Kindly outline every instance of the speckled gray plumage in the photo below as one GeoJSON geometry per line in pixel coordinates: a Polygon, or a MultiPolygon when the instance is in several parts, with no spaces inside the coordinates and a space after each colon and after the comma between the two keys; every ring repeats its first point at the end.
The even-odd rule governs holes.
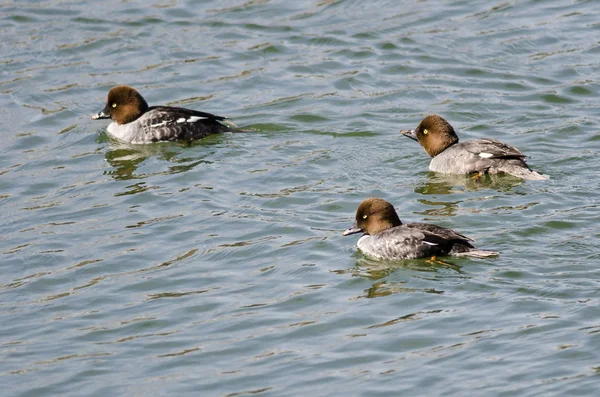
{"type": "Polygon", "coordinates": [[[227,118],[203,112],[182,108],[162,106],[149,107],[149,109],[137,119],[129,123],[121,125],[112,122],[107,129],[110,134],[122,140],[133,143],[148,143],[160,141],[191,140],[199,139],[208,135],[232,130],[221,122],[227,118]]]}
{"type": "Polygon", "coordinates": [[[432,159],[429,168],[431,171],[450,174],[486,173],[493,174],[506,173],[520,178],[534,180],[543,180],[548,178],[530,169],[525,160],[525,156],[517,149],[502,142],[497,140],[484,138],[476,140],[457,143],[449,147],[432,159]]]}
{"type": "Polygon", "coordinates": [[[356,210],[355,221],[350,228],[343,232],[344,236],[363,233],[357,243],[358,248],[367,255],[378,259],[391,260],[412,259],[433,256],[441,256],[445,255],[479,257],[480,258],[498,255],[496,252],[479,250],[470,243],[474,240],[453,230],[433,224],[416,222],[403,224],[397,214],[392,204],[382,198],[371,197],[362,201],[356,210]]]}
{"type": "Polygon", "coordinates": [[[375,235],[363,235],[357,242],[358,248],[365,254],[375,258],[388,260],[411,259],[435,256],[453,255],[458,256],[494,256],[495,252],[478,250],[469,242],[473,240],[455,231],[432,224],[418,223],[407,223],[387,229],[375,235]],[[474,251],[473,255],[468,254],[474,251]]]}

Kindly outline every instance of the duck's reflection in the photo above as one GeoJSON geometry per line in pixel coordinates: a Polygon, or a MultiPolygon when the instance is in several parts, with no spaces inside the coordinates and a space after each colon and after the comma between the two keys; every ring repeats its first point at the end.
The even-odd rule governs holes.
{"type": "Polygon", "coordinates": [[[109,175],[115,179],[120,180],[145,179],[150,176],[160,174],[174,174],[188,171],[200,164],[209,164],[213,162],[203,159],[212,153],[203,152],[201,157],[197,156],[198,152],[194,152],[195,158],[181,157],[185,148],[195,145],[195,143],[179,142],[157,143],[142,145],[136,145],[123,142],[108,137],[104,137],[103,141],[110,143],[105,155],[106,160],[114,169],[105,171],[105,175],[109,175]],[[167,168],[156,172],[148,173],[142,173],[136,172],[142,163],[151,157],[155,157],[166,162],[167,168]]]}
{"type": "Polygon", "coordinates": [[[386,277],[395,272],[402,269],[421,272],[437,272],[441,270],[447,269],[458,273],[462,273],[461,266],[451,262],[452,258],[437,258],[432,260],[431,258],[419,259],[388,261],[376,260],[365,257],[358,258],[355,268],[350,269],[353,275],[358,275],[376,280],[386,277]]]}
{"type": "Polygon", "coordinates": [[[481,176],[443,174],[430,172],[427,175],[427,180],[417,186],[414,191],[418,193],[426,195],[439,194],[448,194],[469,192],[489,189],[504,192],[509,191],[518,186],[523,184],[524,180],[508,175],[501,174],[491,175],[485,174],[481,176]]]}
{"type": "MultiPolygon", "coordinates": [[[[484,175],[476,177],[465,175],[452,175],[440,174],[429,172],[427,175],[427,180],[419,184],[414,190],[415,192],[423,195],[427,198],[418,199],[419,202],[429,207],[422,211],[414,212],[427,218],[432,217],[450,217],[455,216],[460,209],[460,206],[464,199],[449,201],[443,201],[442,197],[437,197],[437,200],[429,199],[435,195],[447,195],[456,198],[461,194],[486,190],[493,190],[501,192],[507,192],[522,184],[524,180],[508,175],[484,175]]],[[[471,194],[467,200],[474,200],[471,194]]]]}
{"type": "Polygon", "coordinates": [[[459,275],[464,278],[461,266],[447,260],[451,258],[439,258],[393,261],[386,261],[376,260],[361,256],[357,261],[355,267],[348,269],[336,271],[339,274],[349,274],[355,277],[363,277],[375,281],[372,285],[364,291],[364,295],[359,296],[358,298],[373,298],[386,296],[397,293],[416,292],[423,292],[435,294],[441,294],[445,292],[433,288],[412,288],[407,286],[408,280],[390,280],[391,275],[400,271],[406,271],[411,274],[411,277],[426,278],[438,278],[433,273],[451,272],[454,276],[459,275]],[[416,275],[414,272],[422,273],[422,276],[416,275]]]}
{"type": "Polygon", "coordinates": [[[374,283],[371,287],[365,290],[365,294],[361,297],[368,298],[372,298],[383,297],[398,293],[415,292],[423,292],[435,294],[443,294],[445,291],[436,290],[431,288],[427,289],[423,289],[411,288],[405,286],[406,282],[407,281],[399,282],[383,281],[374,283]]]}
{"type": "Polygon", "coordinates": [[[444,216],[447,217],[455,216],[458,210],[459,210],[459,206],[462,201],[445,202],[443,201],[435,201],[423,199],[417,200],[421,203],[434,208],[430,208],[420,211],[414,213],[421,215],[425,218],[444,216]]]}

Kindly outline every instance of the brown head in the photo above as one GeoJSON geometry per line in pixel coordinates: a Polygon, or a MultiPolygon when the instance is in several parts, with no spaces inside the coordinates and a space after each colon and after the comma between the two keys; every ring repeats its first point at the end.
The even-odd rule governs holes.
{"type": "Polygon", "coordinates": [[[134,88],[124,85],[114,87],[109,91],[106,106],[102,111],[92,116],[92,119],[100,119],[109,118],[111,119],[120,125],[128,123],[133,121],[140,117],[148,108],[148,104],[141,95],[134,88]]]}
{"type": "Polygon", "coordinates": [[[406,136],[419,142],[427,154],[433,157],[440,153],[450,146],[458,142],[459,140],[453,128],[445,119],[438,115],[429,115],[421,121],[415,130],[402,130],[401,133],[406,136]]]}
{"type": "Polygon", "coordinates": [[[372,235],[379,233],[385,230],[402,224],[392,204],[385,200],[380,198],[366,198],[358,207],[354,224],[347,230],[343,234],[344,236],[361,232],[365,234],[372,235]]]}

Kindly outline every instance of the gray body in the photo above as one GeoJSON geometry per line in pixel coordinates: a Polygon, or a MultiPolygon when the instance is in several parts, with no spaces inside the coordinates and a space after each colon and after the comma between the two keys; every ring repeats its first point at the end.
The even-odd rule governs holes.
{"type": "Polygon", "coordinates": [[[448,147],[444,151],[433,157],[429,166],[430,171],[448,174],[488,173],[493,174],[506,173],[520,178],[532,180],[544,180],[549,178],[529,169],[526,163],[524,155],[517,149],[511,146],[505,144],[497,140],[485,138],[471,141],[457,143],[448,147]]]}
{"type": "Polygon", "coordinates": [[[495,252],[478,250],[471,245],[471,239],[450,229],[431,224],[419,223],[409,223],[390,228],[374,235],[363,235],[357,242],[358,248],[366,255],[374,258],[386,260],[413,259],[426,257],[447,255],[460,256],[485,257],[497,255],[495,252]]]}
{"type": "Polygon", "coordinates": [[[120,125],[113,121],[107,128],[108,133],[121,140],[136,144],[143,144],[161,141],[192,140],[198,139],[208,135],[232,130],[229,126],[222,124],[226,118],[198,111],[182,108],[162,106],[150,107],[149,109],[138,118],[132,122],[120,125]]]}

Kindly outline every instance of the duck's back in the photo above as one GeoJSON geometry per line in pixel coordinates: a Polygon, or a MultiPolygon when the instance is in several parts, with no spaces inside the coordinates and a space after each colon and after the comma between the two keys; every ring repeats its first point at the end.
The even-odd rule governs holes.
{"type": "Polygon", "coordinates": [[[476,140],[457,143],[451,146],[433,158],[428,169],[435,172],[450,174],[488,173],[493,174],[505,173],[526,179],[546,179],[548,178],[531,170],[526,163],[525,156],[519,150],[514,147],[497,140],[484,138],[476,140]]]}
{"type": "Polygon", "coordinates": [[[461,243],[471,247],[473,246],[469,243],[474,240],[466,236],[451,229],[443,227],[433,224],[417,222],[403,224],[405,227],[433,234],[450,242],[455,243],[461,243]]]}
{"type": "Polygon", "coordinates": [[[469,243],[468,238],[451,230],[434,225],[418,223],[410,223],[397,226],[383,231],[375,235],[365,235],[360,238],[357,245],[366,255],[381,259],[386,259],[390,260],[399,259],[411,259],[450,254],[455,246],[460,245],[466,248],[472,247],[469,243]]]}
{"type": "Polygon", "coordinates": [[[156,106],[148,109],[142,116],[130,123],[119,125],[112,123],[108,128],[108,132],[122,140],[134,143],[147,143],[161,141],[192,140],[199,139],[208,135],[232,130],[228,126],[221,123],[227,118],[184,108],[161,106],[156,106]]]}

